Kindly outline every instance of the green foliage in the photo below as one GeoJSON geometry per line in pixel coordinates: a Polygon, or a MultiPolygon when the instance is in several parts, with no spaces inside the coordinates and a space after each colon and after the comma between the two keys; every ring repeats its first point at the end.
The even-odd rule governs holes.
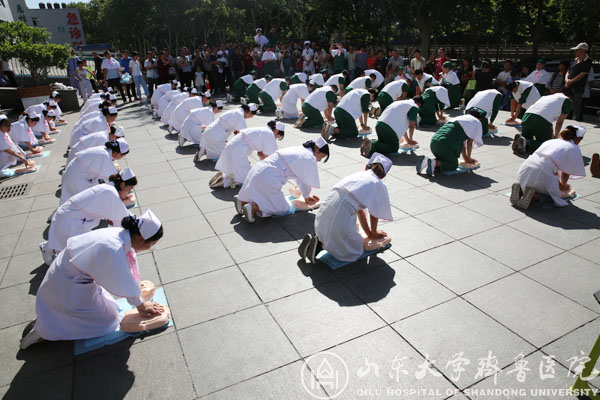
{"type": "Polygon", "coordinates": [[[474,0],[470,2],[458,2],[450,0],[406,0],[400,3],[389,0],[170,0],[92,0],[88,3],[71,3],[80,10],[88,43],[110,42],[117,49],[134,48],[142,50],[153,46],[175,48],[208,44],[218,44],[228,41],[251,41],[255,28],[262,27],[266,35],[272,26],[281,40],[298,40],[307,39],[325,42],[337,40],[386,46],[392,43],[417,43],[426,52],[431,43],[461,43],[476,47],[483,44],[532,43],[535,47],[542,42],[600,41],[600,8],[597,4],[598,0],[474,0]]]}
{"type": "Polygon", "coordinates": [[[69,48],[62,45],[47,43],[51,36],[47,29],[41,28],[31,27],[20,21],[15,22],[6,22],[0,23],[0,56],[4,59],[15,58],[20,60],[30,71],[33,79],[35,83],[39,83],[42,77],[46,76],[48,67],[56,67],[65,68],[69,57],[69,48]]]}

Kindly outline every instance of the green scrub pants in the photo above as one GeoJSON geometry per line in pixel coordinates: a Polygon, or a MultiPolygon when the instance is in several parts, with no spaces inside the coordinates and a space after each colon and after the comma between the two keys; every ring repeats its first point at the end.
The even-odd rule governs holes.
{"type": "Polygon", "coordinates": [[[302,105],[302,112],[306,118],[303,123],[301,127],[308,128],[318,126],[322,126],[324,122],[321,112],[308,103],[304,102],[302,105]]]}
{"type": "Polygon", "coordinates": [[[241,97],[245,96],[246,89],[246,85],[244,81],[240,78],[238,78],[234,83],[232,89],[232,93],[233,99],[234,101],[239,102],[241,97]]]}
{"type": "Polygon", "coordinates": [[[334,115],[339,131],[340,132],[334,136],[345,139],[355,138],[358,137],[359,132],[355,121],[351,114],[339,107],[334,108],[334,115]]]}
{"type": "Polygon", "coordinates": [[[390,126],[384,122],[378,121],[375,128],[377,135],[378,139],[372,141],[371,153],[378,152],[384,154],[392,154],[398,152],[399,146],[399,140],[398,136],[394,130],[390,126]]]}
{"type": "Polygon", "coordinates": [[[388,93],[384,92],[379,92],[377,99],[379,105],[380,105],[381,110],[382,114],[383,112],[389,105],[393,103],[394,100],[388,93]]]}
{"type": "Polygon", "coordinates": [[[534,153],[539,148],[541,144],[548,140],[552,139],[553,132],[552,125],[546,119],[539,115],[531,113],[526,113],[522,120],[522,130],[521,135],[527,139],[526,153],[530,154],[534,153]]]}
{"type": "Polygon", "coordinates": [[[260,107],[260,110],[264,113],[274,113],[277,108],[275,103],[272,97],[267,93],[263,91],[259,91],[259,96],[263,103],[260,107]]]}
{"type": "Polygon", "coordinates": [[[453,171],[457,169],[459,164],[458,160],[462,152],[464,141],[468,139],[468,138],[459,123],[455,122],[456,123],[446,123],[435,133],[430,142],[430,149],[435,156],[441,163],[440,168],[444,171],[453,171]]]}
{"type": "Polygon", "coordinates": [[[253,83],[253,84],[249,85],[247,89],[246,90],[246,96],[248,103],[254,103],[258,105],[259,101],[259,92],[261,91],[257,85],[253,83]]]}

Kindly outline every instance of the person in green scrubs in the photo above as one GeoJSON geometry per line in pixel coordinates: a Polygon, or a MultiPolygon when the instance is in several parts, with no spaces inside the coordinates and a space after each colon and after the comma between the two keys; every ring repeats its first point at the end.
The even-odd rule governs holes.
{"type": "Polygon", "coordinates": [[[442,84],[448,89],[448,93],[450,102],[450,109],[455,108],[459,106],[461,96],[460,81],[456,73],[453,69],[454,65],[451,61],[447,61],[442,64],[442,84]]]}
{"type": "Polygon", "coordinates": [[[359,132],[355,121],[359,118],[362,130],[368,130],[367,122],[368,118],[369,106],[375,97],[376,91],[372,89],[371,90],[361,89],[355,89],[345,95],[338,104],[334,111],[334,115],[337,125],[336,129],[330,124],[325,124],[321,133],[322,137],[327,140],[330,137],[345,139],[358,138],[359,132]]]}
{"type": "Polygon", "coordinates": [[[484,129],[487,129],[487,121],[484,111],[477,109],[471,109],[469,113],[452,119],[442,126],[433,136],[430,143],[430,148],[435,158],[430,158],[426,156],[422,156],[417,165],[417,173],[421,174],[425,170],[428,175],[433,175],[435,168],[439,168],[443,171],[448,172],[455,171],[459,165],[459,157],[462,155],[464,162],[470,164],[476,164],[477,160],[471,157],[472,149],[483,145],[482,137],[484,129]]]}
{"type": "Polygon", "coordinates": [[[297,127],[309,128],[312,127],[321,126],[325,123],[320,111],[323,111],[328,122],[335,122],[332,113],[337,102],[337,97],[338,87],[335,85],[327,85],[313,91],[306,99],[302,105],[302,111],[304,116],[299,118],[296,123],[297,127]]]}
{"type": "Polygon", "coordinates": [[[252,84],[256,78],[256,71],[252,70],[250,73],[239,78],[235,81],[232,87],[232,92],[230,100],[235,102],[239,102],[241,97],[245,97],[247,88],[252,84]]]}
{"type": "Polygon", "coordinates": [[[265,77],[254,81],[252,84],[250,84],[246,90],[246,104],[254,103],[257,104],[259,103],[259,92],[274,78],[270,75],[266,75],[265,77]]]}
{"type": "Polygon", "coordinates": [[[450,105],[447,88],[441,86],[433,86],[426,89],[422,95],[423,101],[423,106],[420,107],[419,112],[420,119],[419,126],[429,126],[436,125],[439,117],[441,123],[443,120],[443,110],[450,105]]]}

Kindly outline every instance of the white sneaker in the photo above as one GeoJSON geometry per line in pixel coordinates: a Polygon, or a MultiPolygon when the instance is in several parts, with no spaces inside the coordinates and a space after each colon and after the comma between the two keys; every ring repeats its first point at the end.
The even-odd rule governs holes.
{"type": "Polygon", "coordinates": [[[41,337],[37,332],[34,326],[29,333],[21,339],[20,345],[20,349],[23,350],[36,343],[43,341],[41,337]]]}
{"type": "Polygon", "coordinates": [[[255,221],[255,219],[252,210],[252,205],[250,202],[242,207],[243,211],[243,214],[245,218],[248,223],[254,223],[255,221]]]}
{"type": "Polygon", "coordinates": [[[307,118],[303,116],[300,116],[296,121],[294,125],[295,128],[300,128],[305,120],[307,118]]]}
{"type": "Polygon", "coordinates": [[[360,152],[362,156],[368,158],[372,147],[372,141],[368,138],[364,137],[360,148],[360,152]]]}
{"type": "Polygon", "coordinates": [[[241,97],[240,100],[241,104],[243,105],[247,105],[247,101],[245,97],[241,97]]]}
{"type": "Polygon", "coordinates": [[[178,142],[179,147],[183,147],[185,143],[186,139],[180,134],[179,133],[178,142]]]}
{"type": "Polygon", "coordinates": [[[205,151],[201,145],[196,153],[193,160],[194,162],[195,163],[201,162],[200,161],[201,159],[205,152],[205,151]]]}
{"type": "Polygon", "coordinates": [[[277,108],[279,109],[276,109],[275,114],[276,119],[279,120],[281,119],[281,113],[282,115],[281,109],[277,108]]]}
{"type": "Polygon", "coordinates": [[[232,102],[233,98],[234,97],[230,94],[228,94],[227,93],[226,98],[228,102],[232,102]]]}
{"type": "Polygon", "coordinates": [[[304,235],[304,236],[302,241],[298,248],[298,253],[301,259],[303,260],[306,258],[309,245],[311,241],[312,237],[312,235],[308,234],[304,235]]]}
{"type": "Polygon", "coordinates": [[[234,195],[234,202],[235,208],[237,213],[241,215],[243,214],[242,203],[238,198],[238,195],[234,195]]]}
{"type": "Polygon", "coordinates": [[[53,260],[55,257],[54,252],[50,249],[48,248],[47,243],[49,242],[42,242],[44,243],[40,243],[39,247],[41,251],[45,264],[49,266],[52,264],[53,260]]]}

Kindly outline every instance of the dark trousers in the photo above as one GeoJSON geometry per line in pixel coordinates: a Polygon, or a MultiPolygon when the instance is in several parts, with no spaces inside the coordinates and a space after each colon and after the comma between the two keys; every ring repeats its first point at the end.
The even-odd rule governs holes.
{"type": "Polygon", "coordinates": [[[107,80],[107,88],[112,86],[113,90],[118,90],[122,98],[122,102],[126,102],[125,92],[124,94],[123,88],[120,82],[120,78],[113,78],[107,80]]]}
{"type": "Polygon", "coordinates": [[[157,79],[155,78],[147,78],[147,83],[149,90],[149,96],[152,97],[152,95],[157,84],[157,79]]]}

